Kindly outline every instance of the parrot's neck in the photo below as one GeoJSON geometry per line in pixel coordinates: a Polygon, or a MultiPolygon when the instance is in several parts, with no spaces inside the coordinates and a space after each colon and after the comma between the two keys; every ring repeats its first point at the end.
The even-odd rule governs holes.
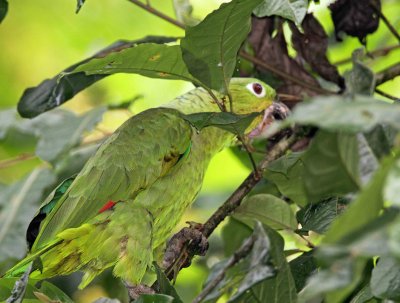
{"type": "MultiPolygon", "coordinates": [[[[203,112],[219,112],[220,110],[209,94],[202,88],[196,88],[164,105],[162,107],[172,108],[180,111],[185,114],[189,114],[203,112]]],[[[194,144],[203,148],[201,149],[208,151],[210,157],[222,150],[225,147],[232,145],[234,142],[235,137],[233,134],[216,127],[208,127],[192,137],[193,143],[194,144]]]]}

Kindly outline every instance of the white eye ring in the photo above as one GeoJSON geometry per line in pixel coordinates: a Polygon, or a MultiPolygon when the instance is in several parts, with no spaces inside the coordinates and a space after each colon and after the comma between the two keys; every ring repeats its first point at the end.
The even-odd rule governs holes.
{"type": "Polygon", "coordinates": [[[254,82],[246,85],[246,88],[254,95],[259,98],[261,98],[265,96],[266,94],[266,92],[264,88],[260,83],[254,82]]]}

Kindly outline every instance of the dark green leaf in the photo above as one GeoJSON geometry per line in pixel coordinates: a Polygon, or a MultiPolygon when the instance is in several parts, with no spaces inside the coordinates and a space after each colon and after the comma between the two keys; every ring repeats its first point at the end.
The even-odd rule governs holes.
{"type": "Polygon", "coordinates": [[[237,220],[230,216],[228,223],[222,227],[221,235],[223,240],[225,256],[231,256],[240,246],[246,238],[250,237],[252,230],[249,226],[237,220]]]}
{"type": "Polygon", "coordinates": [[[382,192],[385,180],[390,168],[394,165],[395,159],[391,157],[387,157],[383,161],[380,168],[376,172],[371,180],[363,189],[355,201],[351,203],[347,210],[336,220],[333,222],[324,239],[324,243],[333,243],[337,242],[345,236],[356,230],[361,229],[366,224],[378,216],[383,206],[382,192]]]}
{"type": "Polygon", "coordinates": [[[3,21],[8,11],[8,1],[6,0],[0,0],[0,24],[3,21]]]}
{"type": "Polygon", "coordinates": [[[355,94],[372,95],[374,91],[375,87],[375,76],[373,71],[367,66],[360,61],[363,55],[363,49],[358,49],[353,52],[352,56],[353,62],[353,69],[345,74],[346,90],[350,93],[354,95],[355,94]]]}
{"type": "Polygon", "coordinates": [[[290,199],[295,203],[301,206],[305,206],[307,203],[307,197],[304,186],[304,183],[302,179],[304,168],[304,164],[301,158],[302,153],[291,153],[291,154],[284,156],[273,162],[269,166],[264,175],[266,179],[274,183],[278,188],[281,193],[286,197],[290,199]]]}
{"type": "Polygon", "coordinates": [[[77,73],[69,73],[81,65],[91,61],[95,58],[102,58],[111,53],[118,52],[124,49],[135,47],[136,45],[148,42],[159,43],[164,43],[176,41],[176,38],[161,37],[153,36],[149,36],[139,40],[130,41],[121,40],[116,42],[100,51],[93,56],[86,59],[69,67],[62,72],[51,79],[47,79],[37,86],[26,89],[18,104],[18,111],[22,117],[31,118],[58,106],[67,101],[84,89],[108,75],[100,74],[87,75],[83,72],[77,73]]]}
{"type": "Polygon", "coordinates": [[[256,220],[275,229],[281,229],[296,230],[298,225],[294,214],[288,203],[278,198],[268,194],[257,194],[245,199],[235,211],[234,217],[251,225],[253,225],[254,220],[256,220]]]}
{"type": "Polygon", "coordinates": [[[315,272],[317,268],[317,264],[312,251],[304,253],[303,254],[290,262],[289,261],[290,270],[292,274],[296,287],[298,293],[303,289],[306,284],[307,279],[311,276],[313,272],[315,272]]]}
{"type": "Polygon", "coordinates": [[[38,205],[44,195],[45,190],[54,184],[56,178],[49,169],[37,168],[28,176],[12,185],[9,186],[0,192],[0,262],[11,257],[18,258],[22,258],[25,254],[26,249],[25,232],[31,219],[35,213],[38,205]]]}
{"type": "Polygon", "coordinates": [[[296,286],[293,278],[290,269],[283,251],[284,245],[283,238],[275,231],[266,227],[265,230],[271,243],[271,249],[270,253],[277,272],[275,277],[267,279],[256,285],[248,292],[236,302],[257,302],[280,303],[284,302],[287,303],[293,303],[297,302],[296,286]]]}
{"type": "Polygon", "coordinates": [[[368,285],[364,287],[351,299],[350,303],[380,303],[375,299],[374,299],[372,294],[371,291],[370,285],[368,285]]]}
{"type": "MultiPolygon", "coordinates": [[[[72,299],[57,287],[54,285],[46,281],[45,281],[43,282],[42,282],[39,290],[40,292],[41,293],[45,295],[49,298],[54,301],[59,301],[63,303],[74,303],[72,299]]],[[[119,303],[118,299],[117,302],[107,302],[110,303],[119,303]]]]}
{"type": "Polygon", "coordinates": [[[308,0],[264,0],[262,4],[257,7],[254,11],[254,14],[258,17],[272,16],[274,15],[279,16],[292,21],[298,26],[300,26],[307,12],[308,6],[308,0]]]}
{"type": "Polygon", "coordinates": [[[143,294],[134,302],[137,303],[172,303],[174,302],[174,298],[173,297],[161,294],[143,294]]]}
{"type": "Polygon", "coordinates": [[[379,298],[385,299],[389,299],[397,301],[400,300],[400,265],[398,260],[394,258],[390,257],[381,257],[378,261],[376,267],[372,270],[371,285],[371,291],[373,295],[379,298]]]}
{"type": "Polygon", "coordinates": [[[198,130],[200,131],[204,128],[210,126],[214,126],[225,130],[230,132],[234,134],[243,134],[254,119],[262,113],[252,113],[245,115],[239,115],[228,112],[204,112],[202,113],[196,113],[185,115],[182,114],[182,117],[186,120],[198,130]]]}
{"type": "Polygon", "coordinates": [[[393,145],[394,140],[397,132],[392,127],[385,125],[378,125],[369,132],[364,134],[364,135],[376,157],[379,159],[389,154],[393,145]]]}
{"type": "Polygon", "coordinates": [[[155,269],[157,276],[157,281],[159,288],[159,292],[163,294],[168,295],[174,298],[173,303],[183,303],[181,299],[175,289],[171,284],[161,268],[158,266],[156,262],[152,262],[155,269]]]}
{"type": "Polygon", "coordinates": [[[102,58],[95,58],[86,63],[79,65],[72,73],[84,72],[88,75],[110,74],[121,73],[134,73],[153,78],[169,79],[178,80],[183,80],[196,83],[201,84],[190,75],[185,64],[182,59],[181,48],[177,45],[169,46],[164,44],[144,43],[133,47],[124,49],[119,52],[110,54],[102,58]]]}
{"type": "Polygon", "coordinates": [[[262,225],[258,222],[257,222],[254,229],[254,235],[256,238],[251,252],[250,261],[250,266],[245,277],[241,282],[238,288],[236,293],[230,298],[229,302],[235,302],[236,299],[241,297],[244,294],[251,288],[260,282],[275,276],[276,273],[274,268],[271,263],[271,259],[270,252],[271,246],[270,241],[262,225]]]}
{"type": "Polygon", "coordinates": [[[311,230],[322,234],[326,232],[331,223],[341,212],[344,208],[344,205],[348,202],[346,199],[339,197],[332,197],[324,200],[316,204],[310,204],[296,213],[296,215],[298,220],[302,227],[302,230],[309,231],[311,230]]]}
{"type": "Polygon", "coordinates": [[[250,30],[250,16],[253,9],[260,4],[262,0],[235,0],[228,3],[222,4],[219,9],[209,14],[202,22],[195,26],[186,30],[185,36],[181,41],[181,45],[184,59],[190,73],[207,87],[224,93],[228,93],[228,86],[236,64],[236,57],[242,43],[247,36],[250,30]]]}
{"type": "Polygon", "coordinates": [[[343,134],[332,133],[320,131],[303,157],[305,170],[304,169],[303,180],[307,194],[311,202],[316,202],[324,198],[334,195],[345,194],[359,189],[358,164],[359,159],[358,144],[356,136],[343,134]]]}

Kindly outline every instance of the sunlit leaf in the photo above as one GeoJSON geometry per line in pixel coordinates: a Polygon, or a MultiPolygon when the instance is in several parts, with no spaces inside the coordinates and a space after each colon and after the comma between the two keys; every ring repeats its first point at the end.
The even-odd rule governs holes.
{"type": "Polygon", "coordinates": [[[37,86],[26,89],[18,104],[18,111],[22,117],[31,118],[60,105],[67,101],[84,89],[107,76],[104,74],[95,74],[87,75],[83,72],[77,73],[70,73],[79,66],[91,61],[95,58],[102,58],[113,52],[118,52],[124,49],[134,47],[139,44],[150,42],[155,43],[164,43],[176,41],[176,38],[149,36],[142,39],[132,41],[120,40],[101,50],[93,56],[88,58],[69,67],[59,74],[50,79],[45,80],[37,86]]]}
{"type": "Polygon", "coordinates": [[[304,162],[304,169],[303,180],[307,194],[310,198],[310,202],[316,202],[323,198],[335,195],[345,194],[359,189],[358,162],[359,161],[358,142],[356,136],[343,134],[332,133],[320,131],[315,138],[303,158],[304,162]]]}
{"type": "Polygon", "coordinates": [[[264,0],[262,4],[257,7],[254,11],[254,14],[258,17],[272,16],[274,15],[279,16],[292,21],[296,23],[296,25],[300,26],[307,12],[308,4],[308,0],[264,0]]]}
{"type": "Polygon", "coordinates": [[[268,194],[257,194],[245,199],[235,211],[235,217],[251,224],[256,220],[275,229],[282,229],[297,230],[297,220],[290,206],[284,201],[278,198],[268,194]]]}
{"type": "Polygon", "coordinates": [[[47,169],[38,168],[26,177],[18,182],[3,189],[0,193],[0,255],[0,262],[10,257],[17,258],[21,258],[25,255],[26,249],[25,232],[31,219],[35,213],[39,203],[43,197],[46,190],[53,185],[56,180],[54,173],[47,169]]]}
{"type": "Polygon", "coordinates": [[[222,4],[219,9],[209,14],[202,22],[195,26],[187,29],[185,36],[181,41],[181,45],[184,59],[190,73],[207,87],[225,93],[228,91],[228,86],[236,64],[236,58],[240,47],[250,30],[250,16],[253,9],[260,4],[262,0],[234,0],[230,2],[222,4]]]}

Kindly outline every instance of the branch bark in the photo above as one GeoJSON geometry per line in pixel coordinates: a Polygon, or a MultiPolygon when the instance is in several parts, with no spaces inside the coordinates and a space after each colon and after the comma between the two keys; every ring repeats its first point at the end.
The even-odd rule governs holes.
{"type": "Polygon", "coordinates": [[[387,68],[376,74],[376,86],[378,86],[400,75],[400,63],[397,63],[387,68]]]}

